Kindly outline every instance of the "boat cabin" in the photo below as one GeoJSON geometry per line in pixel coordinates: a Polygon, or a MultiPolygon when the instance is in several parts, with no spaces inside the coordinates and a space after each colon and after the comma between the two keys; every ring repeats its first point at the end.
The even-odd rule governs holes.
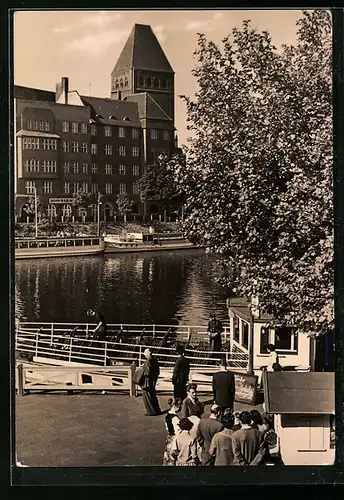
{"type": "Polygon", "coordinates": [[[273,318],[257,308],[253,313],[247,300],[243,298],[237,298],[233,299],[228,299],[227,304],[230,322],[230,331],[232,332],[233,340],[249,352],[251,343],[253,338],[253,370],[256,375],[261,374],[262,368],[268,364],[268,359],[267,344],[274,344],[279,358],[279,362],[283,369],[301,371],[309,371],[314,369],[315,353],[315,342],[313,338],[303,334],[298,335],[297,329],[292,326],[268,326],[273,318]]]}
{"type": "Polygon", "coordinates": [[[280,454],[284,465],[330,465],[334,463],[335,455],[335,404],[334,373],[329,372],[325,373],[311,372],[307,373],[293,372],[264,372],[263,379],[265,410],[270,414],[274,415],[274,425],[278,438],[280,454]]]}

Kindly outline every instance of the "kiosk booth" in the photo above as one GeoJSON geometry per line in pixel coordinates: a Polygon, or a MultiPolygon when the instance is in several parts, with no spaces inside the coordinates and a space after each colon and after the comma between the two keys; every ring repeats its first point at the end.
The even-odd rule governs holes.
{"type": "Polygon", "coordinates": [[[284,465],[330,465],[334,463],[335,455],[335,406],[334,373],[323,373],[311,372],[307,373],[293,372],[265,372],[263,378],[265,409],[267,413],[274,415],[274,425],[278,438],[280,455],[284,465]]]}

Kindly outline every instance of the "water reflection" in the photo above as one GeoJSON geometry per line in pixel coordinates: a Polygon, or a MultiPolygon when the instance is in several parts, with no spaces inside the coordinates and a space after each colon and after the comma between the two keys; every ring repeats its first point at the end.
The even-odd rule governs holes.
{"type": "Polygon", "coordinates": [[[104,312],[107,322],[126,323],[188,324],[199,325],[207,323],[209,312],[216,311],[220,319],[227,321],[226,299],[227,291],[221,288],[214,280],[222,270],[216,259],[199,250],[189,250],[181,252],[164,252],[144,255],[139,254],[116,255],[107,257],[91,257],[44,259],[29,261],[17,261],[15,265],[15,285],[16,315],[20,320],[35,321],[59,321],[82,322],[87,320],[86,311],[92,309],[104,312]]]}

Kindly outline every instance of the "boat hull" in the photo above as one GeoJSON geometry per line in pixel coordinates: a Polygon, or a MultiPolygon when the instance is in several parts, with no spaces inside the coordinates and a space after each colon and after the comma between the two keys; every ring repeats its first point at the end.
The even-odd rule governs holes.
{"type": "Polygon", "coordinates": [[[105,245],[86,245],[84,246],[79,246],[75,247],[71,246],[62,247],[57,247],[27,248],[15,249],[15,259],[31,259],[53,257],[77,256],[101,254],[104,253],[104,249],[105,245]]]}
{"type": "Polygon", "coordinates": [[[137,244],[133,243],[121,246],[117,246],[109,244],[106,245],[105,250],[105,254],[118,253],[143,252],[150,252],[168,250],[184,250],[188,249],[203,248],[200,246],[196,246],[191,243],[185,242],[180,243],[164,243],[152,245],[153,244],[137,244]]]}

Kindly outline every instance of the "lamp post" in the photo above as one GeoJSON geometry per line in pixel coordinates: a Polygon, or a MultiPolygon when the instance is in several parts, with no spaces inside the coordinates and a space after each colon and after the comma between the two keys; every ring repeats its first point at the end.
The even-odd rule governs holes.
{"type": "Polygon", "coordinates": [[[34,193],[35,211],[35,237],[37,240],[38,236],[38,222],[37,205],[37,189],[38,188],[34,187],[34,193]]]}
{"type": "Polygon", "coordinates": [[[100,192],[98,192],[97,203],[97,231],[99,237],[100,235],[100,211],[101,199],[102,196],[100,192]]]}
{"type": "Polygon", "coordinates": [[[254,329],[255,319],[259,319],[260,315],[259,303],[259,299],[258,295],[251,295],[250,314],[250,332],[249,355],[249,363],[248,370],[250,374],[254,375],[254,329]]]}

